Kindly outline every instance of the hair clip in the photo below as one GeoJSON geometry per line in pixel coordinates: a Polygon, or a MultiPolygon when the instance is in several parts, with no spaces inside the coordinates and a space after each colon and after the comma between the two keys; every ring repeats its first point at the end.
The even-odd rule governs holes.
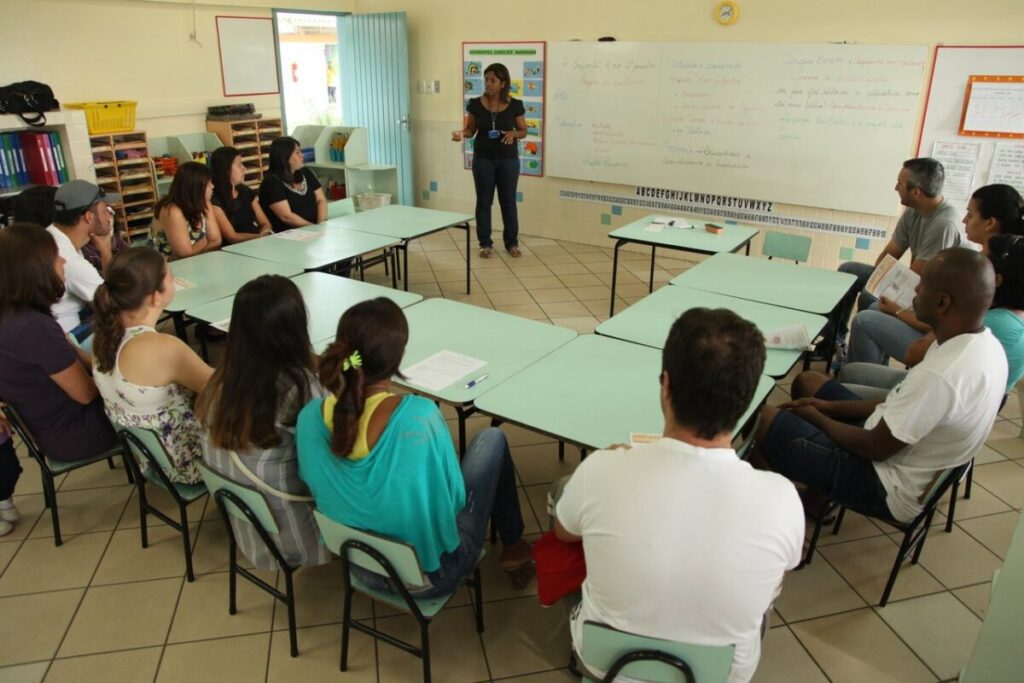
{"type": "Polygon", "coordinates": [[[342,370],[347,371],[350,369],[362,367],[362,359],[357,349],[347,358],[342,362],[342,370]]]}

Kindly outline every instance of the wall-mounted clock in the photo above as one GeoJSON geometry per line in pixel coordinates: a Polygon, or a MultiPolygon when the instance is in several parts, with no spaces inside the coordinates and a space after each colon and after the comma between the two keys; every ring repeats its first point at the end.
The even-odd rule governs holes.
{"type": "Polygon", "coordinates": [[[740,11],[738,4],[733,0],[724,0],[717,4],[713,12],[714,17],[717,22],[722,25],[732,25],[739,19],[740,11]]]}

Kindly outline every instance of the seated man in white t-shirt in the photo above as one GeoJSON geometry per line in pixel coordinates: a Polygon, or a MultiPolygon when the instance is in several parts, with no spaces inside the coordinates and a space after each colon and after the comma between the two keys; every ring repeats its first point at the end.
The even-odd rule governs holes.
{"type": "Polygon", "coordinates": [[[799,565],[805,525],[795,487],[781,476],[757,470],[738,458],[731,445],[731,433],[753,397],[765,360],[764,338],[755,326],[727,310],[691,309],[673,324],[664,348],[660,390],[665,424],[663,437],[653,443],[597,451],[582,462],[564,488],[555,508],[554,531],[564,542],[583,542],[587,568],[580,606],[571,616],[572,640],[580,662],[586,667],[587,653],[582,650],[582,623],[593,620],[636,635],[695,644],[735,646],[731,682],[748,682],[759,663],[762,620],[780,590],[784,572],[799,565]]]}
{"type": "Polygon", "coordinates": [[[90,242],[97,247],[104,270],[112,257],[113,221],[108,205],[122,200],[119,194],[106,192],[86,180],[76,179],[62,184],[54,196],[54,224],[47,228],[57,243],[59,254],[65,261],[65,292],[62,298],[52,306],[51,312],[64,331],[72,334],[80,342],[90,335],[91,325],[82,316],[83,310],[88,311],[96,289],[103,281],[101,274],[82,254],[81,248],[90,242]]]}
{"type": "Polygon", "coordinates": [[[875,517],[909,523],[922,511],[925,494],[942,471],[968,462],[990,432],[1007,384],[1007,358],[1000,344],[984,324],[984,316],[992,301],[995,286],[993,269],[987,257],[971,249],[951,248],[941,251],[925,265],[912,307],[918,319],[931,326],[936,338],[923,359],[883,401],[865,399],[823,374],[804,372],[794,382],[792,395],[805,397],[777,407],[765,406],[757,440],[759,451],[772,469],[811,489],[805,500],[809,513],[815,513],[826,497],[849,508],[875,517]]]}

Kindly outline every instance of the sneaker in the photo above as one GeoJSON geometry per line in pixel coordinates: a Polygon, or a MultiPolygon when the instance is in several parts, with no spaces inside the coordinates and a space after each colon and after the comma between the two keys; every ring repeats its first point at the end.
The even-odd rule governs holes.
{"type": "Polygon", "coordinates": [[[11,533],[14,529],[14,525],[7,521],[0,519],[0,537],[5,536],[11,533]]]}
{"type": "Polygon", "coordinates": [[[513,246],[507,250],[509,255],[513,258],[520,258],[522,255],[522,253],[518,246],[513,246]]]}
{"type": "Polygon", "coordinates": [[[493,251],[491,247],[481,247],[479,254],[480,258],[487,259],[491,257],[493,251]]]}
{"type": "Polygon", "coordinates": [[[0,502],[0,520],[12,523],[20,520],[20,514],[12,499],[8,499],[0,502]]]}

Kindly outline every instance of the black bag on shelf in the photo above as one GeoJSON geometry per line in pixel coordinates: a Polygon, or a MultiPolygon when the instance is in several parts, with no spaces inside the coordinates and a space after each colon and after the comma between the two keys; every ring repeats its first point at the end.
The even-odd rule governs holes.
{"type": "Polygon", "coordinates": [[[45,112],[59,109],[59,103],[55,98],[52,88],[44,83],[33,81],[23,81],[0,87],[0,114],[14,114],[20,116],[25,123],[31,126],[41,126],[46,125],[45,112]]]}

